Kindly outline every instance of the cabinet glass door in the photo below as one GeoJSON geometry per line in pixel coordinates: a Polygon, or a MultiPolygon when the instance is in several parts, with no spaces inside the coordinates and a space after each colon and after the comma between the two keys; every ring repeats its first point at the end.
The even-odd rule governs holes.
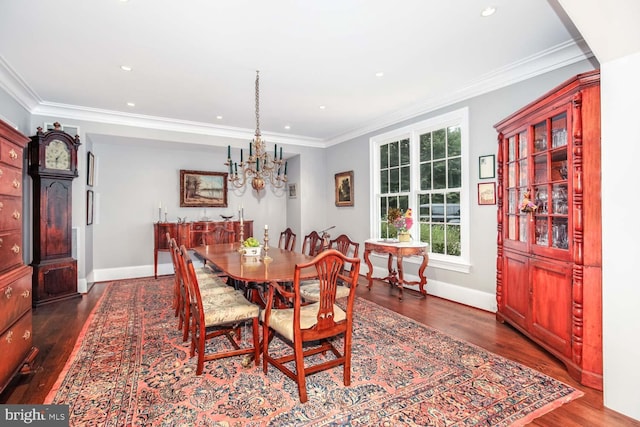
{"type": "Polygon", "coordinates": [[[532,156],[534,166],[533,175],[534,192],[536,209],[533,214],[535,223],[533,243],[538,246],[568,250],[569,242],[568,217],[569,213],[568,176],[567,131],[567,116],[566,112],[534,125],[534,152],[532,156]]]}
{"type": "Polygon", "coordinates": [[[506,187],[507,201],[507,239],[523,242],[528,242],[529,227],[527,217],[524,213],[520,211],[519,202],[528,188],[529,184],[529,177],[528,142],[527,131],[526,130],[512,136],[507,139],[507,183],[506,187]]]}

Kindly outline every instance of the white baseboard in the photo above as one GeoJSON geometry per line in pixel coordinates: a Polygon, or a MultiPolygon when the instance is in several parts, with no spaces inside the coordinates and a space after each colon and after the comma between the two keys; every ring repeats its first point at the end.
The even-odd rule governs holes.
{"type": "MultiPolygon", "coordinates": [[[[452,301],[494,313],[497,311],[497,306],[495,293],[488,293],[456,285],[427,278],[427,285],[424,287],[428,294],[452,301]]],[[[383,277],[388,275],[388,271],[384,268],[373,266],[373,277],[383,277]]],[[[416,275],[407,274],[405,279],[411,281],[417,281],[420,279],[416,275]]],[[[417,289],[417,286],[406,286],[409,288],[417,289]]]]}

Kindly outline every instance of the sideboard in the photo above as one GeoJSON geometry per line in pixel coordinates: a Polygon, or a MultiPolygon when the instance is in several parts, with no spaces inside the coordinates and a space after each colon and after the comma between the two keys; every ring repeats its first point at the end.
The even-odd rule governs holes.
{"type": "MultiPolygon", "coordinates": [[[[169,249],[166,237],[167,232],[174,237],[179,245],[185,245],[188,249],[201,245],[202,235],[212,230],[217,226],[223,226],[235,232],[236,240],[240,240],[240,221],[198,221],[185,223],[169,222],[160,222],[154,223],[154,277],[157,278],[158,256],[158,251],[168,251],[169,249]]],[[[253,220],[243,220],[243,235],[245,239],[249,237],[253,236],[253,220]]]]}

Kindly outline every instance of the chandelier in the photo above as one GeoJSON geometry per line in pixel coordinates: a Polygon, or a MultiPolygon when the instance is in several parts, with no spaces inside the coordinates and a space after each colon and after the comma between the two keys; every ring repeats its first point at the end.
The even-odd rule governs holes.
{"type": "Polygon", "coordinates": [[[256,126],[255,136],[249,145],[249,154],[248,159],[244,162],[244,150],[240,149],[240,163],[234,162],[231,157],[231,145],[228,146],[227,161],[224,163],[229,169],[228,181],[236,188],[241,188],[251,181],[251,186],[259,193],[265,186],[268,181],[275,188],[282,188],[287,181],[287,162],[282,159],[282,146],[278,154],[278,148],[276,143],[274,146],[273,157],[266,151],[266,145],[261,137],[259,117],[259,71],[256,71],[255,90],[255,104],[256,126]]]}

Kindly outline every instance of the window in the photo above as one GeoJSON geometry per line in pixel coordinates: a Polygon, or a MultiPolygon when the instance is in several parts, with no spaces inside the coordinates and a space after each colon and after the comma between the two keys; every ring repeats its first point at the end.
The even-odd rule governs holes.
{"type": "Polygon", "coordinates": [[[441,261],[440,266],[447,264],[468,265],[468,221],[465,215],[468,210],[468,178],[466,153],[468,149],[468,110],[465,108],[371,138],[371,154],[374,179],[372,183],[373,205],[372,235],[378,238],[395,238],[398,230],[386,220],[389,209],[396,208],[404,212],[411,207],[414,224],[409,231],[414,239],[430,244],[431,261],[441,261]]]}

